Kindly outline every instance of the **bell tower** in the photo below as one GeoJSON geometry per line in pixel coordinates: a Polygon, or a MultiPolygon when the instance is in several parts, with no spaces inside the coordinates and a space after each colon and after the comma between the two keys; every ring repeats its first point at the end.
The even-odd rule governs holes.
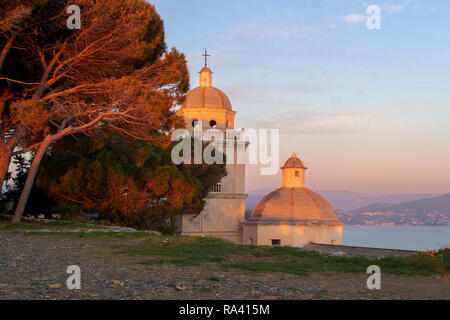
{"type": "Polygon", "coordinates": [[[203,140],[208,140],[210,132],[219,130],[224,136],[224,152],[231,145],[234,149],[234,159],[226,159],[226,169],[227,175],[217,184],[211,187],[205,201],[205,208],[198,216],[182,215],[179,220],[178,233],[182,235],[203,236],[212,236],[226,239],[238,243],[242,243],[242,224],[245,219],[245,200],[247,196],[245,192],[245,164],[237,163],[238,154],[243,148],[237,145],[242,141],[234,140],[234,120],[235,112],[227,95],[222,91],[212,86],[212,71],[207,66],[207,54],[205,50],[205,65],[199,73],[199,86],[191,90],[186,96],[185,101],[178,113],[185,121],[185,127],[192,132],[201,125],[203,140]]]}

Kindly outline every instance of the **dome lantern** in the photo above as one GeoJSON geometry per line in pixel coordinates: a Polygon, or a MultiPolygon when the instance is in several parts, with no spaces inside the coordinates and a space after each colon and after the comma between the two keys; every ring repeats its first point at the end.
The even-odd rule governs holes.
{"type": "Polygon", "coordinates": [[[294,152],[291,157],[287,160],[282,168],[282,187],[289,188],[305,188],[305,172],[307,168],[303,165],[302,161],[298,158],[294,152]]]}
{"type": "Polygon", "coordinates": [[[204,67],[199,73],[199,79],[200,87],[212,87],[212,72],[208,67],[204,67]]]}

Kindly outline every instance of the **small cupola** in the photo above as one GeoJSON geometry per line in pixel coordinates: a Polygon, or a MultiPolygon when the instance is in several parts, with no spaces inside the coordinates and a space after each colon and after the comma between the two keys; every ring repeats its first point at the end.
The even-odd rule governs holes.
{"type": "Polygon", "coordinates": [[[305,172],[307,168],[303,165],[302,161],[298,158],[294,152],[290,158],[286,161],[283,167],[281,167],[282,171],[282,187],[289,188],[305,188],[305,172]]]}
{"type": "Polygon", "coordinates": [[[208,67],[204,67],[199,73],[200,77],[200,87],[212,87],[212,72],[208,67]]]}

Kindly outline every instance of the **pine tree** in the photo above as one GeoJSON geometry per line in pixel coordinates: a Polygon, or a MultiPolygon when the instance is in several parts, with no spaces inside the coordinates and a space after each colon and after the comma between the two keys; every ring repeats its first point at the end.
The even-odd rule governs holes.
{"type": "Polygon", "coordinates": [[[87,212],[97,212],[101,220],[108,220],[114,223],[138,228],[158,230],[170,233],[176,230],[176,219],[181,214],[198,214],[203,210],[205,197],[210,186],[217,183],[225,174],[225,165],[173,165],[171,158],[171,148],[162,148],[145,142],[137,143],[116,135],[109,135],[100,140],[93,140],[87,137],[74,138],[66,137],[55,144],[52,148],[52,152],[45,156],[36,183],[37,187],[43,192],[63,204],[77,205],[87,212]]]}
{"type": "MultiPolygon", "coordinates": [[[[172,111],[172,107],[181,101],[188,88],[189,79],[184,55],[174,49],[165,53],[163,23],[153,6],[142,0],[81,0],[77,3],[82,8],[83,26],[81,30],[67,30],[65,8],[72,2],[65,0],[47,1],[24,25],[28,28],[18,35],[14,42],[17,49],[9,52],[3,69],[4,75],[0,80],[3,86],[7,84],[6,92],[21,93],[6,101],[2,114],[2,123],[13,125],[8,129],[2,128],[3,139],[8,145],[19,146],[24,152],[33,150],[34,158],[12,222],[19,221],[24,209],[42,158],[53,143],[68,135],[87,133],[91,136],[101,131],[114,131],[137,140],[143,140],[162,145],[169,144],[167,132],[180,124],[180,120],[172,111]]],[[[0,171],[6,166],[14,148],[3,148],[0,158],[0,171]]]]}

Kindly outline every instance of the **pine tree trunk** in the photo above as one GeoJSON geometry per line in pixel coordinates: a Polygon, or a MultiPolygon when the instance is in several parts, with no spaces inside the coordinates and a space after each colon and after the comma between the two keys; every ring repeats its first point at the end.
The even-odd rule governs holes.
{"type": "MultiPolygon", "coordinates": [[[[19,126],[15,131],[13,136],[8,139],[8,142],[5,142],[5,138],[1,133],[0,136],[0,188],[3,186],[4,180],[8,171],[9,165],[10,164],[12,155],[17,145],[19,144],[20,140],[24,135],[26,131],[23,126],[19,126]]],[[[0,124],[0,130],[1,128],[1,122],[0,124]]]]}
{"type": "MultiPolygon", "coordinates": [[[[4,181],[8,170],[11,159],[12,152],[6,147],[0,146],[0,188],[3,186],[4,181]]],[[[0,189],[0,193],[2,190],[0,189]]]]}
{"type": "Polygon", "coordinates": [[[18,34],[18,32],[15,32],[14,34],[10,36],[10,37],[4,46],[0,54],[0,70],[2,69],[6,56],[12,46],[15,39],[18,34]]]}
{"type": "Polygon", "coordinates": [[[20,222],[22,216],[24,212],[25,208],[39,168],[42,159],[44,155],[51,143],[51,137],[49,134],[42,142],[39,147],[35,155],[29,170],[25,184],[23,189],[12,220],[12,223],[20,222]]]}

